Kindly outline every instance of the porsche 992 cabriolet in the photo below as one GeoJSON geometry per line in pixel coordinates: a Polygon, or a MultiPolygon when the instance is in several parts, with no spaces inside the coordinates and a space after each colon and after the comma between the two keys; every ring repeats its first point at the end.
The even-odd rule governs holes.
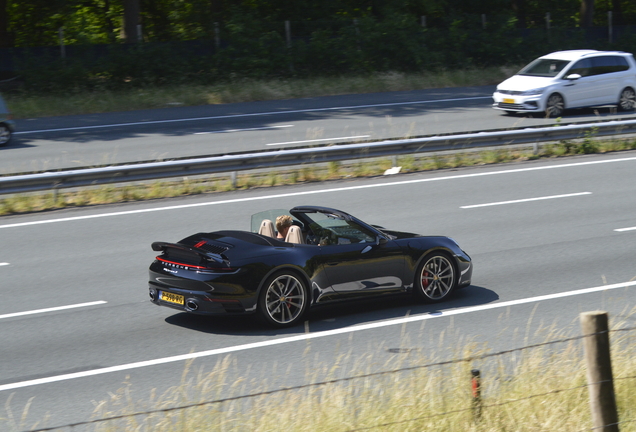
{"type": "Polygon", "coordinates": [[[317,206],[300,206],[288,210],[269,210],[252,216],[251,231],[228,230],[194,234],[176,243],[152,242],[152,249],[160,253],[151,265],[149,271],[149,295],[153,303],[190,313],[204,315],[257,314],[273,327],[291,326],[301,322],[308,308],[333,302],[402,293],[411,294],[423,301],[436,302],[446,299],[457,289],[471,285],[472,261],[452,238],[441,236],[427,236],[390,230],[374,225],[370,225],[343,211],[317,206]],[[277,239],[274,224],[277,217],[284,214],[291,216],[292,224],[285,238],[277,239]]]}

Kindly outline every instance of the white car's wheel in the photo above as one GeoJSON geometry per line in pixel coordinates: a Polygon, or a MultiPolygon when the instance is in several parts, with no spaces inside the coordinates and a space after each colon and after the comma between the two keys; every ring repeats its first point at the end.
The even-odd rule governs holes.
{"type": "Polygon", "coordinates": [[[547,117],[557,117],[561,116],[565,109],[565,105],[563,97],[559,93],[554,93],[549,96],[547,100],[546,105],[545,112],[547,117]]]}
{"type": "Polygon", "coordinates": [[[7,145],[11,139],[11,131],[8,126],[4,125],[5,124],[0,124],[0,147],[3,146],[7,145]]]}
{"type": "Polygon", "coordinates": [[[636,107],[636,93],[633,89],[628,87],[622,90],[619,100],[618,105],[619,109],[623,111],[633,111],[636,107]]]}

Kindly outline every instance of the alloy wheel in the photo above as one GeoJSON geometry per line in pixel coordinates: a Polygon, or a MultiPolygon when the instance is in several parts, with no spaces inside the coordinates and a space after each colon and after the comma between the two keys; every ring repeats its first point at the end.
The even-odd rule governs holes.
{"type": "Polygon", "coordinates": [[[11,133],[10,129],[6,126],[2,125],[0,125],[0,146],[4,146],[5,145],[10,141],[11,137],[11,133]]]}
{"type": "Polygon", "coordinates": [[[419,279],[421,291],[421,295],[426,299],[431,300],[440,300],[444,298],[451,292],[455,285],[456,281],[455,269],[449,259],[443,255],[434,255],[427,259],[419,274],[419,279]]]}
{"type": "Polygon", "coordinates": [[[625,88],[621,93],[619,101],[619,108],[624,111],[630,111],[636,109],[636,92],[631,88],[625,88]]]}
{"type": "Polygon", "coordinates": [[[563,97],[557,93],[550,95],[546,103],[546,108],[545,110],[547,117],[556,117],[560,116],[563,112],[565,106],[563,97]]]}
{"type": "Polygon", "coordinates": [[[287,274],[282,274],[271,281],[266,290],[264,300],[265,300],[266,318],[274,324],[279,325],[290,325],[297,321],[302,315],[306,308],[307,298],[306,290],[301,282],[294,276],[287,274]]]}

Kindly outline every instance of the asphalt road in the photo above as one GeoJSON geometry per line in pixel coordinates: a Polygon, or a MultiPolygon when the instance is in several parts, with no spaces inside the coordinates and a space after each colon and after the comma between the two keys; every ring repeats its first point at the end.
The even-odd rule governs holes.
{"type": "Polygon", "coordinates": [[[181,381],[187,358],[192,360],[192,371],[208,371],[229,356],[222,396],[294,385],[361,371],[387,370],[394,366],[434,359],[452,359],[468,340],[487,350],[509,349],[544,340],[546,327],[570,335],[579,334],[578,313],[598,309],[610,311],[612,323],[625,318],[632,327],[636,317],[628,314],[636,305],[636,152],[607,154],[376,178],[339,181],[34,214],[0,218],[0,348],[0,407],[8,402],[16,416],[33,397],[24,430],[49,413],[44,425],[61,425],[89,419],[98,402],[109,399],[129,383],[138,410],[156,406],[147,402],[152,388],[160,392],[181,381]],[[154,257],[151,241],[176,241],[194,232],[222,229],[248,229],[250,215],[267,208],[281,208],[304,204],[323,205],[343,209],[369,222],[400,230],[452,236],[472,256],[475,266],[472,286],[458,292],[451,301],[435,305],[416,304],[407,298],[323,308],[310,314],[306,326],[271,331],[248,319],[202,319],[152,305],[147,298],[147,268],[154,257]],[[238,378],[243,379],[240,389],[230,386],[238,378]]]}
{"type": "MultiPolygon", "coordinates": [[[[340,96],[191,107],[176,107],[154,110],[62,117],[23,119],[17,121],[17,131],[12,145],[0,149],[0,174],[15,173],[140,161],[152,161],[173,158],[269,149],[279,149],[365,140],[464,132],[554,124],[551,119],[506,115],[490,108],[494,86],[485,86],[340,96]]],[[[614,114],[610,108],[569,111],[560,123],[592,121],[602,118],[634,118],[634,114],[614,114]]]]}

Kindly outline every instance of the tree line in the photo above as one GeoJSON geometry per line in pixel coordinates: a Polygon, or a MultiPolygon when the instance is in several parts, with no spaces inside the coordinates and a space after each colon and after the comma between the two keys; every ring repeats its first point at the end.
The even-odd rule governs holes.
{"type": "Polygon", "coordinates": [[[287,21],[303,24],[307,27],[341,20],[372,19],[377,21],[396,20],[408,20],[431,27],[447,27],[460,24],[470,16],[496,16],[519,29],[542,28],[551,25],[555,27],[579,27],[608,26],[608,18],[615,26],[636,24],[636,2],[631,0],[485,0],[379,0],[171,0],[0,0],[0,48],[50,46],[63,42],[68,45],[112,44],[119,43],[184,41],[206,39],[211,40],[218,36],[219,28],[250,26],[264,26],[287,21]]]}

